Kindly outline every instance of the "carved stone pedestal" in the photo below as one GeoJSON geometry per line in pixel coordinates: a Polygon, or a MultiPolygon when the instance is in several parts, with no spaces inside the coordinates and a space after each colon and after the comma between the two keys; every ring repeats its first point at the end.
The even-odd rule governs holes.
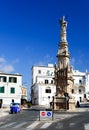
{"type": "Polygon", "coordinates": [[[55,97],[54,100],[53,106],[54,110],[65,110],[69,108],[68,103],[69,102],[67,102],[65,97],[55,97]]]}
{"type": "Polygon", "coordinates": [[[56,96],[55,98],[54,96],[53,109],[56,110],[75,110],[75,100],[74,99],[70,99],[68,100],[64,97],[60,97],[56,96]]]}
{"type": "Polygon", "coordinates": [[[76,107],[75,100],[74,99],[69,99],[69,110],[75,110],[75,105],[76,107]]]}

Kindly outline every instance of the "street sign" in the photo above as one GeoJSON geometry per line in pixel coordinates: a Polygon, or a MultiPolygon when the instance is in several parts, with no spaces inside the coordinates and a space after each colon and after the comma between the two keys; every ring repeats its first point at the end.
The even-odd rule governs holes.
{"type": "Polygon", "coordinates": [[[39,120],[44,119],[48,120],[46,119],[52,119],[53,121],[53,111],[50,109],[45,109],[44,111],[40,111],[39,116],[39,120]]]}
{"type": "Polygon", "coordinates": [[[46,115],[46,111],[40,111],[40,115],[41,117],[45,117],[46,115]]]}
{"type": "Polygon", "coordinates": [[[40,117],[52,117],[52,111],[40,111],[40,117]]]}
{"type": "Polygon", "coordinates": [[[52,111],[47,111],[49,112],[46,112],[47,117],[52,117],[52,111]]]}

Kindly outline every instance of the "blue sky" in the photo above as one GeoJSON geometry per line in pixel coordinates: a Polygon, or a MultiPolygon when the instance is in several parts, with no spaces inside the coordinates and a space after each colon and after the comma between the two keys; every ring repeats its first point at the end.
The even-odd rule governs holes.
{"type": "Polygon", "coordinates": [[[59,34],[60,36],[59,20],[64,14],[68,22],[67,33],[67,40],[69,45],[69,49],[71,56],[71,63],[74,67],[74,68],[84,72],[87,69],[89,72],[89,53],[88,55],[89,49],[89,0],[0,0],[0,71],[3,71],[9,73],[19,73],[23,75],[23,83],[27,83],[29,88],[30,87],[31,81],[31,67],[34,65],[46,65],[49,63],[53,63],[53,64],[58,61],[57,60],[56,56],[58,48],[58,44],[60,39],[59,34]]]}

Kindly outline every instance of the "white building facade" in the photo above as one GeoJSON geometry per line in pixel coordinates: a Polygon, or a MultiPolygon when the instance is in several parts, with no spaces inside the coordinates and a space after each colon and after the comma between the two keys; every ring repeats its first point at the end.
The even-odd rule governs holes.
{"type": "Polygon", "coordinates": [[[89,72],[86,72],[86,90],[85,91],[87,100],[89,101],[89,72]]]}
{"type": "Polygon", "coordinates": [[[73,80],[74,80],[72,93],[75,98],[76,102],[79,101],[80,102],[84,101],[85,97],[86,85],[86,75],[85,77],[86,73],[78,71],[79,70],[73,70],[73,80]]]}
{"type": "Polygon", "coordinates": [[[49,64],[48,66],[33,66],[32,69],[32,79],[31,94],[32,104],[45,105],[49,106],[53,99],[53,97],[56,93],[56,86],[54,84],[54,79],[53,81],[54,75],[54,69],[53,65],[49,64]]]}
{"type": "MultiPolygon", "coordinates": [[[[52,103],[53,98],[56,94],[56,87],[54,83],[54,66],[49,64],[48,66],[33,66],[32,69],[32,79],[31,94],[32,104],[45,105],[49,105],[51,101],[52,103]]],[[[73,79],[74,81],[73,85],[72,94],[76,101],[77,103],[77,101],[81,102],[85,100],[86,98],[88,101],[89,97],[89,73],[83,72],[81,72],[77,70],[73,70],[73,79]]]]}
{"type": "Polygon", "coordinates": [[[18,74],[14,74],[0,73],[0,103],[2,103],[2,106],[6,105],[10,105],[11,102],[16,102],[20,103],[21,101],[21,93],[22,79],[22,75],[18,74]]]}

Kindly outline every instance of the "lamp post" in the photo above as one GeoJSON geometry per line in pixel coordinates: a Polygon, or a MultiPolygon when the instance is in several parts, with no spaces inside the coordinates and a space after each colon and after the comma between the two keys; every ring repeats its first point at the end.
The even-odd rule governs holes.
{"type": "Polygon", "coordinates": [[[50,108],[50,96],[48,96],[48,102],[50,108]]]}

